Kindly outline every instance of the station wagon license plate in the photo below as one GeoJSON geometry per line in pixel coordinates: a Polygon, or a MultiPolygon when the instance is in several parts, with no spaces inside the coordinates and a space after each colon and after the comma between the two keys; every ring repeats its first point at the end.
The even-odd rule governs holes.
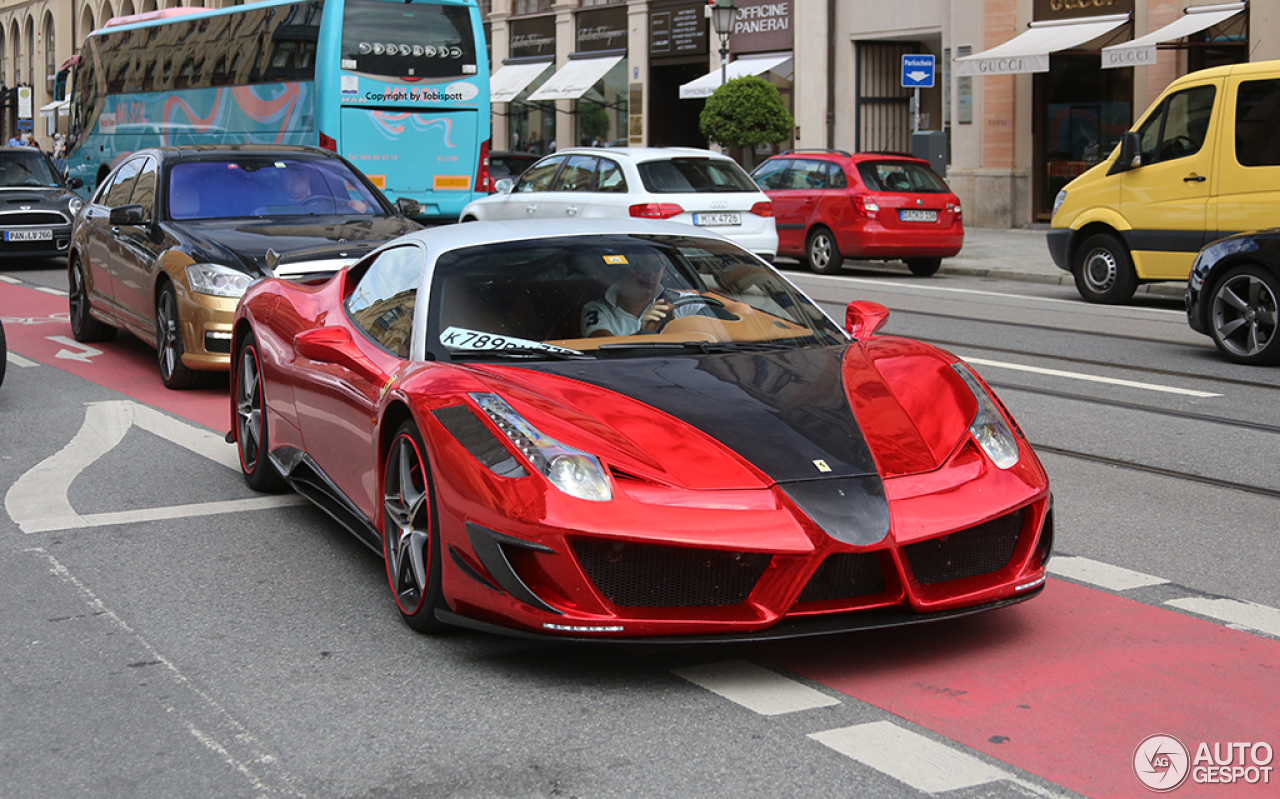
{"type": "Polygon", "coordinates": [[[33,241],[52,240],[53,231],[48,229],[42,230],[5,231],[4,238],[5,241],[33,241]]]}
{"type": "Polygon", "coordinates": [[[905,209],[900,211],[900,220],[904,222],[937,222],[937,210],[907,210],[905,209]]]}
{"type": "Polygon", "coordinates": [[[693,214],[693,221],[695,225],[702,226],[716,226],[737,225],[741,225],[741,217],[739,213],[735,212],[728,213],[697,213],[693,214]]]}

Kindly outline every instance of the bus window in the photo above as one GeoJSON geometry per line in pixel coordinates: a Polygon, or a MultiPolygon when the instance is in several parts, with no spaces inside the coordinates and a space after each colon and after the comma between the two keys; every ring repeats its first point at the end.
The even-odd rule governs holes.
{"type": "Polygon", "coordinates": [[[449,78],[476,74],[476,36],[473,32],[468,8],[460,6],[412,5],[387,3],[382,0],[347,0],[345,13],[342,46],[342,67],[351,71],[376,76],[424,78],[449,78]]]}

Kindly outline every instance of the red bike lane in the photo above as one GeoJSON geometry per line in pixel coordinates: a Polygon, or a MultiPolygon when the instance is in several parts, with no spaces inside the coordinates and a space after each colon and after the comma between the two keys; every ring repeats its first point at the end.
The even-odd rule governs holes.
{"type": "Polygon", "coordinates": [[[74,342],[68,320],[68,299],[22,286],[0,282],[0,317],[4,322],[8,350],[16,355],[54,367],[130,397],[140,402],[224,433],[231,428],[226,379],[213,381],[216,387],[184,391],[173,391],[165,388],[160,377],[155,350],[127,333],[119,333],[114,341],[85,344],[74,342]]]}
{"type": "MultiPolygon", "coordinates": [[[[1227,744],[1261,742],[1280,749],[1280,641],[1068,582],[1051,579],[1042,595],[1018,606],[955,621],[796,643],[760,645],[754,655],[1078,793],[1099,799],[1153,796],[1134,774],[1135,749],[1146,737],[1161,734],[1177,737],[1188,750],[1189,775],[1171,796],[1241,798],[1280,796],[1280,772],[1273,757],[1265,784],[1259,771],[1256,783],[1212,784],[1195,781],[1198,767],[1217,763],[1194,762],[1201,742],[1237,764],[1254,765],[1248,752],[1227,744]]],[[[1271,749],[1257,749],[1260,758],[1268,756],[1271,749]]]]}

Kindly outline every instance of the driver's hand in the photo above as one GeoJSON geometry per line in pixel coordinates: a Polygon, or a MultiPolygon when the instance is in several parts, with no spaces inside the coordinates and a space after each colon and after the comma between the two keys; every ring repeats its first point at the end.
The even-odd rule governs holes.
{"type": "Polygon", "coordinates": [[[648,310],[647,310],[641,320],[643,329],[654,330],[670,315],[673,309],[673,305],[665,300],[659,300],[648,310]]]}

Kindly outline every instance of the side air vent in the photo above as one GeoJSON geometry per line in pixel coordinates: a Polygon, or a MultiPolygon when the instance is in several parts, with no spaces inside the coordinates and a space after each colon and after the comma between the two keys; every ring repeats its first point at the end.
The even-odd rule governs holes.
{"type": "Polygon", "coordinates": [[[432,413],[442,425],[472,456],[489,469],[500,476],[513,478],[526,476],[528,472],[476,414],[466,405],[457,405],[436,410],[432,413]]]}

